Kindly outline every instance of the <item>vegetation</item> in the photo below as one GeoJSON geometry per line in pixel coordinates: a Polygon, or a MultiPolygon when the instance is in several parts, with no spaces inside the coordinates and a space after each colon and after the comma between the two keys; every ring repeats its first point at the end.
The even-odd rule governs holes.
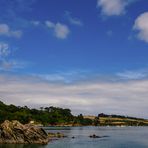
{"type": "Polygon", "coordinates": [[[16,120],[17,120],[24,124],[26,123],[33,122],[36,124],[48,125],[55,126],[85,126],[90,125],[99,126],[97,125],[104,126],[109,125],[114,126],[119,125],[138,126],[143,126],[148,125],[148,120],[122,116],[116,115],[106,115],[102,113],[97,116],[98,117],[92,116],[84,116],[81,114],[77,116],[72,115],[71,110],[69,109],[65,109],[57,107],[49,106],[51,107],[44,107],[46,108],[41,107],[40,109],[31,109],[26,106],[22,107],[13,105],[7,105],[0,101],[0,123],[4,122],[6,120],[11,120],[9,121],[16,120]]]}
{"type": "Polygon", "coordinates": [[[84,119],[82,114],[81,114],[77,116],[73,116],[70,109],[65,109],[57,107],[52,107],[54,106],[48,107],[44,107],[46,108],[41,107],[40,110],[36,109],[31,109],[26,106],[22,107],[18,106],[19,107],[12,105],[7,105],[0,101],[0,123],[4,122],[6,120],[17,120],[24,124],[29,122],[33,121],[36,123],[42,124],[45,125],[83,125],[92,125],[93,123],[93,121],[89,119],[84,119]]]}

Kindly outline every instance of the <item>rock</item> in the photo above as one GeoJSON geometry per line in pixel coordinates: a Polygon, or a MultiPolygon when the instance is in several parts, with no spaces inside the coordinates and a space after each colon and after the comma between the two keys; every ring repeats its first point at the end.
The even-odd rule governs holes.
{"type": "Polygon", "coordinates": [[[34,126],[30,124],[28,124],[24,125],[17,121],[13,121],[11,122],[7,120],[5,122],[0,125],[0,143],[6,143],[11,144],[15,143],[30,144],[30,143],[37,144],[46,144],[50,141],[49,140],[47,133],[41,128],[34,126]]]}
{"type": "Polygon", "coordinates": [[[91,138],[106,138],[110,136],[98,136],[94,134],[89,136],[91,138]]]}
{"type": "Polygon", "coordinates": [[[48,137],[51,138],[62,138],[67,137],[63,134],[58,132],[56,133],[48,133],[48,137]]]}
{"type": "Polygon", "coordinates": [[[94,134],[89,136],[91,138],[101,138],[101,137],[94,134]]]}

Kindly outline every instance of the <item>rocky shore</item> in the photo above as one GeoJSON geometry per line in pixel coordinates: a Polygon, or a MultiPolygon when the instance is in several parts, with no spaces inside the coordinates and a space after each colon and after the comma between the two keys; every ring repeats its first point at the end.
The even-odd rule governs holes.
{"type": "Polygon", "coordinates": [[[24,125],[19,122],[15,120],[16,121],[10,121],[6,120],[5,122],[0,125],[0,143],[11,144],[32,144],[30,143],[37,144],[47,144],[49,141],[48,134],[41,128],[34,126],[30,124],[26,124],[24,125]]]}

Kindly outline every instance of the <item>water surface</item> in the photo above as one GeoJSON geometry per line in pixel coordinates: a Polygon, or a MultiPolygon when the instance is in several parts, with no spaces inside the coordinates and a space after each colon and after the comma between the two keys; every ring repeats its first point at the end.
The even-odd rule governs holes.
{"type": "Polygon", "coordinates": [[[67,137],[68,138],[63,138],[58,140],[54,140],[49,143],[49,144],[44,146],[42,145],[0,145],[0,148],[148,148],[148,127],[58,127],[46,127],[47,132],[60,132],[64,133],[67,137]],[[88,136],[93,134],[95,134],[99,136],[104,136],[106,137],[93,139],[88,136]],[[74,139],[71,137],[75,137],[74,139]]]}

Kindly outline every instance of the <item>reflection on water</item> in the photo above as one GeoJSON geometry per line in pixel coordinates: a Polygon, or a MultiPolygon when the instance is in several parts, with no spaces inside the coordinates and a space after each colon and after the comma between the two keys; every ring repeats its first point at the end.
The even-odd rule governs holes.
{"type": "Polygon", "coordinates": [[[30,145],[25,144],[27,145],[21,144],[2,144],[4,145],[0,145],[0,148],[45,148],[45,146],[43,145],[32,145],[34,144],[30,145]]]}

